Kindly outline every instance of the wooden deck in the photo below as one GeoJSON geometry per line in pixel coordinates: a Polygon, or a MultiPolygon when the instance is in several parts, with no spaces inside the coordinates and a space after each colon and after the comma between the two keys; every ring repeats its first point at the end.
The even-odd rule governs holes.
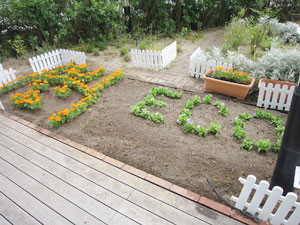
{"type": "Polygon", "coordinates": [[[241,224],[234,220],[187,199],[135,176],[53,139],[8,118],[0,114],[0,224],[123,224],[225,224],[241,224]]]}

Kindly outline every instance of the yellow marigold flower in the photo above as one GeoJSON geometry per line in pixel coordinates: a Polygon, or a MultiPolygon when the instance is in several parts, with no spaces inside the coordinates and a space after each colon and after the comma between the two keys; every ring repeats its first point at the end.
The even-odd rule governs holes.
{"type": "Polygon", "coordinates": [[[29,83],[28,86],[31,87],[31,83],[29,83]]]}
{"type": "Polygon", "coordinates": [[[37,86],[37,83],[33,82],[35,83],[32,83],[32,86],[37,86]]]}
{"type": "Polygon", "coordinates": [[[47,84],[49,82],[45,80],[43,80],[45,81],[43,82],[47,84]]]}
{"type": "Polygon", "coordinates": [[[39,94],[40,92],[40,90],[36,90],[33,92],[39,94]]]}
{"type": "Polygon", "coordinates": [[[71,110],[69,111],[74,112],[75,110],[75,108],[71,108],[71,110]]]}
{"type": "Polygon", "coordinates": [[[47,69],[43,69],[42,72],[47,72],[47,69]]]}
{"type": "Polygon", "coordinates": [[[59,116],[58,116],[54,119],[58,122],[59,121],[61,121],[61,117],[59,116]]]}
{"type": "Polygon", "coordinates": [[[48,121],[49,119],[49,121],[53,121],[54,118],[53,117],[49,117],[48,121]]]}
{"type": "Polygon", "coordinates": [[[13,102],[15,103],[13,104],[17,104],[21,103],[17,100],[13,102]]]}
{"type": "Polygon", "coordinates": [[[76,104],[71,104],[71,107],[76,107],[76,104]]]}

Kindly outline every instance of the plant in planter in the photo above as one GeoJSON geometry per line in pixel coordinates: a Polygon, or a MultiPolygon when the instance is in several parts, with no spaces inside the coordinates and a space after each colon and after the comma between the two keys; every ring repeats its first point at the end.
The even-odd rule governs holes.
{"type": "Polygon", "coordinates": [[[239,99],[244,100],[246,97],[249,91],[252,87],[254,83],[255,79],[254,78],[249,76],[247,73],[238,71],[234,71],[231,69],[220,67],[218,67],[213,70],[208,71],[202,76],[205,80],[205,85],[206,91],[219,93],[235,97],[239,99]]]}

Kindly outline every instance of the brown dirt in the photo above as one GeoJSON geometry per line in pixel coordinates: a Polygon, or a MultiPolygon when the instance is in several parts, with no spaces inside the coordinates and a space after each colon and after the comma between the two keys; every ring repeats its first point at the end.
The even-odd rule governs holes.
{"type": "MultiPolygon", "coordinates": [[[[49,115],[70,106],[70,104],[83,97],[79,94],[73,91],[66,100],[59,100],[54,94],[51,88],[43,93],[42,109],[35,111],[17,109],[10,101],[9,94],[0,96],[0,99],[8,111],[38,125],[105,154],[111,157],[195,192],[203,196],[219,201],[208,185],[206,179],[210,180],[216,187],[218,191],[228,199],[233,195],[237,196],[241,190],[241,186],[238,180],[240,176],[245,177],[249,174],[255,175],[259,180],[264,179],[269,180],[272,175],[277,155],[271,151],[265,154],[259,154],[254,151],[250,152],[240,149],[240,143],[232,135],[232,122],[236,116],[244,112],[253,113],[257,107],[246,105],[218,95],[213,95],[213,102],[219,97],[229,108],[230,114],[227,118],[220,116],[214,106],[208,105],[201,105],[192,110],[193,118],[197,124],[208,126],[210,122],[219,122],[222,126],[219,137],[209,135],[205,138],[190,134],[184,134],[183,128],[176,124],[177,118],[187,99],[195,93],[184,92],[181,99],[175,100],[164,97],[158,97],[167,103],[166,108],[149,110],[162,112],[165,118],[163,124],[156,124],[150,121],[139,118],[129,113],[131,107],[144,98],[149,91],[154,85],[126,78],[117,84],[104,91],[99,101],[77,119],[56,129],[50,129],[47,124],[49,115]]],[[[254,119],[246,123],[247,135],[256,140],[260,138],[270,138],[273,142],[276,137],[276,131],[268,122],[254,119]]],[[[272,113],[286,120],[287,115],[273,110],[272,113]]],[[[25,92],[27,88],[23,87],[18,92],[25,92]]],[[[199,94],[202,98],[205,94],[199,94]]]]}

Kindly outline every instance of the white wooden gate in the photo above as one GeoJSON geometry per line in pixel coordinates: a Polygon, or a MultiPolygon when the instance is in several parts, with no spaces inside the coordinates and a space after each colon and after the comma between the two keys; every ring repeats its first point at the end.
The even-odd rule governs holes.
{"type": "Polygon", "coordinates": [[[73,50],[59,49],[60,50],[56,50],[45,53],[32,58],[28,58],[33,71],[36,72],[40,72],[44,69],[48,70],[53,69],[59,65],[63,65],[68,63],[72,60],[73,61],[77,64],[83,64],[86,62],[86,58],[84,52],[74,51],[73,50]]]}
{"type": "Polygon", "coordinates": [[[232,64],[228,64],[226,63],[220,62],[213,60],[206,60],[204,56],[204,52],[202,51],[200,47],[190,56],[189,73],[189,75],[196,78],[202,78],[204,74],[208,71],[217,67],[232,68],[232,64]]]}
{"type": "Polygon", "coordinates": [[[177,54],[177,44],[175,40],[174,42],[160,51],[144,50],[135,49],[131,49],[131,61],[133,65],[137,67],[154,68],[157,70],[164,68],[172,61],[176,58],[177,54]]]}
{"type": "Polygon", "coordinates": [[[279,84],[273,85],[275,84],[269,83],[267,86],[265,82],[262,82],[259,89],[259,94],[257,102],[257,106],[260,107],[275,109],[289,111],[291,104],[292,99],[295,86],[293,86],[289,88],[287,84],[282,86],[279,84]]]}
{"type": "Polygon", "coordinates": [[[256,183],[256,177],[252,175],[248,175],[247,179],[239,178],[239,180],[243,185],[242,190],[238,198],[233,196],[231,198],[235,203],[236,201],[235,207],[241,210],[247,209],[245,210],[253,215],[257,215],[258,218],[264,221],[270,220],[270,223],[273,225],[287,224],[288,225],[296,225],[300,223],[300,204],[297,200],[297,196],[294,192],[289,192],[286,196],[282,196],[283,190],[282,188],[277,186],[273,187],[272,191],[268,189],[270,184],[266,181],[261,181],[258,186],[256,183]],[[250,196],[253,191],[255,192],[252,198],[250,196]],[[274,208],[278,207],[277,210],[274,208]]]}

